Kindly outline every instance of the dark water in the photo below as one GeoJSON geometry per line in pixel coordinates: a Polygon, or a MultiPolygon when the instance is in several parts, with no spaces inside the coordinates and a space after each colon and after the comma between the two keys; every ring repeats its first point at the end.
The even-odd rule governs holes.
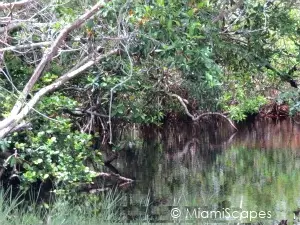
{"type": "Polygon", "coordinates": [[[288,220],[290,224],[296,224],[294,217],[294,211],[300,208],[300,127],[291,120],[271,121],[255,119],[257,120],[239,125],[237,133],[225,124],[218,122],[211,124],[203,122],[197,124],[187,123],[167,124],[159,130],[151,129],[144,129],[140,131],[131,129],[123,134],[123,140],[132,143],[133,147],[120,152],[120,158],[112,163],[123,176],[136,179],[134,186],[127,190],[123,205],[129,220],[133,220],[142,216],[155,222],[173,221],[170,210],[177,207],[176,217],[180,209],[181,215],[174,221],[183,223],[192,221],[196,223],[203,224],[207,222],[214,223],[247,222],[269,224],[277,224],[282,220],[288,220]],[[210,211],[219,211],[214,216],[210,211]],[[234,215],[232,211],[238,211],[234,215]]]}

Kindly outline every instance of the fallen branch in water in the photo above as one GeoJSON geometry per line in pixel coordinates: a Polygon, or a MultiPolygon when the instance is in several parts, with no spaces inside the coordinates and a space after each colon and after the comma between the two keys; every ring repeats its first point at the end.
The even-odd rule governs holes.
{"type": "Polygon", "coordinates": [[[192,115],[189,111],[187,107],[188,101],[180,96],[176,94],[172,94],[168,93],[167,94],[172,97],[176,97],[179,101],[183,107],[185,111],[186,114],[194,121],[196,121],[203,117],[211,115],[214,115],[219,116],[223,118],[236,130],[238,130],[232,121],[227,117],[221,113],[213,112],[201,113],[203,114],[197,115],[192,115]]]}

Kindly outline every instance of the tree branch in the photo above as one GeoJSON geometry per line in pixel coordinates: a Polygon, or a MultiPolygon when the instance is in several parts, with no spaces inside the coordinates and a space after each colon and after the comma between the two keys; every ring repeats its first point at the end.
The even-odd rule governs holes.
{"type": "Polygon", "coordinates": [[[189,111],[186,104],[187,100],[183,99],[183,98],[176,94],[173,94],[167,93],[169,96],[176,97],[184,108],[185,112],[193,121],[197,121],[198,120],[202,117],[210,115],[215,115],[219,116],[223,118],[236,130],[238,130],[231,120],[221,113],[213,112],[211,112],[203,113],[197,116],[192,115],[189,111]]]}
{"type": "Polygon", "coordinates": [[[45,67],[49,61],[51,61],[57,52],[60,46],[70,32],[79,27],[88,19],[94,15],[98,10],[104,6],[102,2],[102,1],[92,7],[92,9],[88,11],[77,19],[72,23],[62,30],[56,39],[52,44],[50,48],[45,52],[42,59],[32,75],[30,79],[25,86],[22,92],[22,93],[16,103],[11,112],[11,115],[15,115],[18,114],[24,104],[26,98],[30,91],[41,75],[45,67]]]}
{"type": "Polygon", "coordinates": [[[60,87],[68,81],[74,78],[84,71],[92,66],[96,63],[105,58],[118,52],[118,49],[114,49],[103,55],[101,55],[97,57],[93,60],[89,61],[77,69],[73,71],[67,73],[58,78],[58,79],[51,84],[39,90],[31,99],[21,110],[18,114],[14,115],[11,115],[7,118],[0,122],[0,139],[3,138],[9,134],[13,128],[17,126],[19,122],[23,120],[31,110],[42,97],[50,92],[54,91],[55,90],[60,87]]]}
{"type": "Polygon", "coordinates": [[[107,173],[101,172],[97,174],[96,177],[106,178],[110,178],[112,177],[116,178],[120,181],[125,182],[134,182],[134,180],[132,180],[132,179],[121,176],[119,174],[109,173],[107,173]]]}
{"type": "Polygon", "coordinates": [[[284,74],[279,71],[270,65],[270,63],[268,63],[264,66],[268,69],[271,70],[277,74],[282,80],[290,83],[291,87],[298,88],[298,86],[295,80],[292,79],[292,75],[296,70],[297,72],[297,66],[295,65],[289,70],[287,74],[284,74]]]}
{"type": "Polygon", "coordinates": [[[29,5],[33,0],[21,0],[21,1],[10,3],[8,3],[0,2],[0,10],[17,10],[21,8],[23,8],[29,5]]]}
{"type": "Polygon", "coordinates": [[[33,43],[29,44],[15,46],[11,46],[3,48],[0,49],[0,52],[11,51],[22,49],[28,48],[32,48],[44,46],[48,46],[52,44],[51,43],[50,41],[46,41],[46,42],[33,43]]]}

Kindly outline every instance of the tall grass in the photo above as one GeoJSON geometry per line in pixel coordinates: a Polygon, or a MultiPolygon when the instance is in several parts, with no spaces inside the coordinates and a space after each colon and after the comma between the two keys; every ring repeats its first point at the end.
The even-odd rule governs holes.
{"type": "Polygon", "coordinates": [[[0,225],[36,225],[40,224],[47,225],[83,225],[87,224],[90,225],[113,224],[125,221],[124,218],[120,212],[119,207],[123,197],[122,195],[114,191],[107,193],[101,197],[101,201],[89,202],[89,204],[81,203],[83,204],[75,204],[70,201],[58,198],[51,203],[48,209],[41,207],[41,205],[34,202],[25,203],[20,195],[14,198],[12,196],[11,191],[6,191],[0,190],[0,225]]]}

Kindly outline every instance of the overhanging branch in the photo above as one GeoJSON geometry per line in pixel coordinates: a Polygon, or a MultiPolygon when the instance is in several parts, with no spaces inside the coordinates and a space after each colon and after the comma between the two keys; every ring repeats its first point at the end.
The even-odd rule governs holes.
{"type": "Polygon", "coordinates": [[[45,67],[53,58],[57,52],[59,48],[69,33],[75,29],[81,26],[84,22],[95,14],[98,10],[104,6],[103,2],[101,1],[95,5],[88,11],[84,14],[82,15],[72,23],[65,27],[60,33],[49,49],[44,54],[42,59],[29,80],[25,86],[19,98],[13,108],[10,115],[14,115],[18,114],[24,104],[24,101],[31,90],[41,75],[45,67]]]}
{"type": "Polygon", "coordinates": [[[63,75],[51,84],[39,90],[32,98],[20,111],[17,115],[11,115],[7,118],[4,120],[0,122],[0,139],[3,138],[9,134],[18,124],[20,122],[25,118],[32,109],[43,96],[55,90],[60,87],[68,81],[74,78],[80,74],[84,71],[92,66],[96,63],[105,58],[118,52],[118,49],[114,49],[103,55],[100,55],[93,60],[89,61],[77,69],[63,75]]]}
{"type": "Polygon", "coordinates": [[[213,112],[202,113],[202,114],[195,116],[190,113],[188,109],[186,104],[187,100],[183,99],[183,98],[176,94],[173,94],[167,93],[169,96],[177,98],[178,100],[184,108],[186,114],[194,121],[196,121],[203,117],[210,115],[214,115],[219,116],[223,118],[236,130],[238,130],[231,120],[221,113],[213,112]]]}

